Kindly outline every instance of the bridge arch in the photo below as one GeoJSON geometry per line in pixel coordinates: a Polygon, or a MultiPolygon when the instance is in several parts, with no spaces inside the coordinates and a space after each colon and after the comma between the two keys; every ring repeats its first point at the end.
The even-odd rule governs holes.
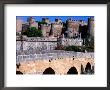
{"type": "Polygon", "coordinates": [[[85,72],[88,73],[91,71],[91,64],[88,62],[87,65],[86,63],[85,72]]]}
{"type": "Polygon", "coordinates": [[[46,68],[43,73],[44,74],[55,74],[55,71],[50,67],[48,68],[46,68]]]}
{"type": "Polygon", "coordinates": [[[20,71],[16,71],[16,74],[24,74],[20,71]]]}
{"type": "Polygon", "coordinates": [[[78,74],[78,72],[76,68],[75,67],[72,67],[68,70],[67,74],[78,74]]]}
{"type": "Polygon", "coordinates": [[[89,62],[86,64],[85,71],[89,69],[91,69],[91,64],[89,62]]]}

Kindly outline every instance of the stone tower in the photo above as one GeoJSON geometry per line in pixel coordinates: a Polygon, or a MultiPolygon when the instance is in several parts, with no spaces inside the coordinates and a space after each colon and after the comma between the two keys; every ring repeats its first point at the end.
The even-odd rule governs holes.
{"type": "Polygon", "coordinates": [[[41,24],[41,28],[43,36],[44,37],[48,37],[50,33],[51,28],[51,24],[41,24]]]}
{"type": "Polygon", "coordinates": [[[67,35],[70,39],[71,38],[78,36],[79,32],[78,29],[79,31],[79,22],[71,19],[71,18],[67,20],[67,35]]]}
{"type": "Polygon", "coordinates": [[[63,24],[60,19],[55,19],[55,23],[52,23],[52,29],[54,37],[58,37],[56,36],[60,37],[62,32],[63,24]]]}
{"type": "Polygon", "coordinates": [[[47,22],[45,23],[50,24],[50,22],[49,18],[42,18],[42,22],[47,22]]]}
{"type": "Polygon", "coordinates": [[[16,32],[21,32],[22,31],[22,27],[23,21],[21,19],[17,19],[16,22],[16,32]]]}
{"type": "Polygon", "coordinates": [[[33,17],[30,17],[26,20],[29,22],[29,26],[32,27],[36,27],[37,30],[38,28],[38,24],[33,17]]]}
{"type": "Polygon", "coordinates": [[[90,36],[90,38],[94,38],[94,18],[88,18],[88,32],[90,36]]]}

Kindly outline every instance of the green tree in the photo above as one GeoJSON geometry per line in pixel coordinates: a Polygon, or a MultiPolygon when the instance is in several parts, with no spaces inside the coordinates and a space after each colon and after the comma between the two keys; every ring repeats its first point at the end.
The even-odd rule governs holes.
{"type": "Polygon", "coordinates": [[[43,22],[39,22],[37,23],[41,25],[42,24],[46,24],[48,23],[41,21],[43,22]]]}
{"type": "Polygon", "coordinates": [[[42,31],[40,29],[36,29],[36,27],[30,27],[30,28],[27,32],[27,36],[30,37],[41,37],[42,35],[42,31]]]}
{"type": "Polygon", "coordinates": [[[68,51],[72,51],[79,52],[83,52],[83,48],[79,46],[67,46],[65,50],[68,51]]]}

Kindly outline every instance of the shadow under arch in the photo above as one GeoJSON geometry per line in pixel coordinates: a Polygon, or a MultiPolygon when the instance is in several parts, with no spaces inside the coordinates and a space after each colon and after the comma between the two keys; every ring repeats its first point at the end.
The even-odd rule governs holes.
{"type": "Polygon", "coordinates": [[[16,71],[16,74],[24,74],[20,71],[16,71]]]}
{"type": "Polygon", "coordinates": [[[44,74],[55,74],[55,71],[50,67],[48,68],[46,68],[43,73],[44,74]]]}
{"type": "Polygon", "coordinates": [[[76,68],[75,67],[71,67],[67,73],[68,74],[78,74],[78,72],[76,68]]]}
{"type": "Polygon", "coordinates": [[[89,62],[86,64],[85,71],[86,72],[87,72],[91,70],[91,64],[89,62]]]}

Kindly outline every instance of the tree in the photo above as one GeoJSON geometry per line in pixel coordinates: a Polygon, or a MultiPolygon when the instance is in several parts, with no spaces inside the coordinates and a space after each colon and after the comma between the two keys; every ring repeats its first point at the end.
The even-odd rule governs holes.
{"type": "Polygon", "coordinates": [[[79,52],[83,52],[83,47],[77,46],[67,46],[65,50],[68,51],[72,51],[79,52]]]}
{"type": "Polygon", "coordinates": [[[42,35],[42,31],[40,29],[36,29],[36,27],[30,27],[30,28],[27,32],[27,36],[30,37],[41,37],[42,35]]]}
{"type": "Polygon", "coordinates": [[[41,21],[43,22],[38,22],[39,25],[43,24],[47,24],[48,23],[41,21]]]}
{"type": "Polygon", "coordinates": [[[94,52],[94,46],[66,46],[65,50],[68,51],[83,52],[85,52],[85,50],[88,52],[94,52]]]}

